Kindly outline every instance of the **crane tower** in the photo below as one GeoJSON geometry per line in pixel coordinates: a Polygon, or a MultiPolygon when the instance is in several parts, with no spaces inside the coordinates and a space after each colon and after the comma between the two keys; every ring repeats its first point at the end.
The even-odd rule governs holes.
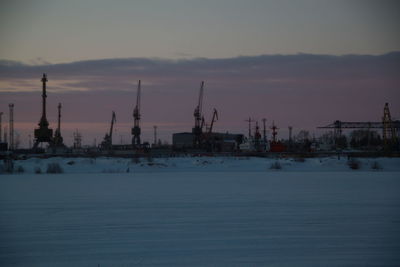
{"type": "Polygon", "coordinates": [[[139,80],[138,83],[137,94],[136,105],[133,112],[134,122],[134,127],[132,128],[132,132],[131,132],[133,136],[132,140],[132,144],[134,148],[136,148],[140,147],[141,142],[140,137],[141,132],[140,123],[140,119],[141,115],[140,112],[141,92],[141,80],[139,80]]]}

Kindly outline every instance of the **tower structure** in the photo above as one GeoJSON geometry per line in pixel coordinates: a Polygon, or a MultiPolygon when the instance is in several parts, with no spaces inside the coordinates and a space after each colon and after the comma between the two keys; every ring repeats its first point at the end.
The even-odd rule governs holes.
{"type": "Polygon", "coordinates": [[[157,126],[155,125],[153,126],[154,130],[154,146],[158,145],[157,144],[157,126]]]}
{"type": "Polygon", "coordinates": [[[47,96],[46,91],[47,76],[44,72],[42,79],[41,78],[42,84],[42,115],[39,124],[39,128],[35,129],[34,132],[35,141],[32,149],[36,149],[40,143],[44,142],[50,144],[48,145],[53,145],[53,130],[49,128],[48,129],[49,124],[46,117],[46,100],[47,96]]]}
{"type": "Polygon", "coordinates": [[[384,115],[382,119],[383,129],[383,139],[385,148],[388,148],[396,145],[397,144],[397,140],[396,131],[393,125],[389,108],[388,103],[385,103],[384,110],[384,115]]]}
{"type": "Polygon", "coordinates": [[[194,112],[195,124],[193,129],[192,130],[193,136],[194,134],[193,142],[194,147],[199,148],[201,147],[201,141],[203,133],[204,118],[202,114],[203,97],[204,85],[204,81],[202,81],[200,87],[198,102],[198,104],[195,109],[194,112]]]}
{"type": "Polygon", "coordinates": [[[248,137],[250,140],[251,136],[251,122],[253,122],[253,121],[250,116],[247,121],[246,119],[245,121],[248,122],[248,137]]]}
{"type": "Polygon", "coordinates": [[[62,106],[60,102],[58,105],[58,121],[57,128],[55,132],[54,139],[54,145],[57,147],[64,147],[63,141],[63,137],[61,135],[61,110],[62,106]]]}
{"type": "Polygon", "coordinates": [[[9,149],[12,150],[14,149],[14,117],[13,119],[14,104],[12,103],[10,104],[9,105],[9,149]]]}
{"type": "Polygon", "coordinates": [[[135,149],[136,148],[140,147],[141,142],[140,137],[141,132],[140,123],[141,114],[140,113],[141,91],[141,80],[139,80],[138,83],[137,94],[137,98],[136,105],[133,112],[134,122],[134,127],[133,127],[131,132],[133,136],[132,141],[132,145],[135,149]]]}
{"type": "Polygon", "coordinates": [[[2,143],[2,118],[3,112],[0,112],[0,143],[2,143]]]}

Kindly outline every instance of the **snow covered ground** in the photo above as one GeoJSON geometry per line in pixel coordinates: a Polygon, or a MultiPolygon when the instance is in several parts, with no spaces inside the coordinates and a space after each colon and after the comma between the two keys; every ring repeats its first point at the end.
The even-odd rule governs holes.
{"type": "Polygon", "coordinates": [[[398,266],[400,259],[400,159],[360,159],[360,170],[350,170],[346,159],[328,158],[314,159],[298,162],[290,159],[279,160],[282,170],[270,169],[273,159],[252,158],[246,159],[224,158],[181,158],[144,160],[136,164],[129,159],[32,159],[16,162],[16,166],[22,166],[25,172],[11,175],[0,175],[0,266],[229,266],[398,266]],[[45,173],[47,164],[57,161],[64,170],[63,174],[34,174],[38,166],[45,173]],[[370,166],[377,161],[381,170],[373,170],[370,166]]]}
{"type": "MultiPolygon", "coordinates": [[[[291,158],[276,159],[270,158],[240,157],[190,157],[168,158],[142,158],[135,160],[127,158],[60,158],[55,157],[46,159],[33,158],[26,160],[15,161],[15,168],[22,167],[25,173],[35,173],[39,168],[42,173],[46,172],[48,164],[57,163],[62,167],[64,173],[116,173],[137,172],[141,173],[194,171],[197,172],[227,172],[255,172],[276,171],[276,169],[271,169],[271,165],[278,162],[281,167],[279,171],[288,172],[326,172],[349,171],[348,161],[347,157],[341,157],[338,161],[338,157],[314,158],[301,159],[305,162],[291,158]]],[[[359,158],[354,160],[359,162],[359,171],[382,171],[380,172],[395,171],[400,172],[400,158],[359,158]],[[374,163],[378,166],[378,170],[373,168],[374,163]]]]}

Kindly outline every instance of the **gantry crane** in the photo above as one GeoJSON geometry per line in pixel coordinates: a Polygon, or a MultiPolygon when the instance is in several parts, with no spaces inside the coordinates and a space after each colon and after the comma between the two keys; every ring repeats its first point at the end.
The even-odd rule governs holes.
{"type": "Polygon", "coordinates": [[[112,116],[110,128],[109,133],[105,135],[103,142],[101,144],[101,148],[106,149],[112,149],[112,137],[114,124],[116,121],[116,116],[114,111],[112,111],[112,116]]]}
{"type": "Polygon", "coordinates": [[[194,147],[199,148],[201,147],[202,130],[204,123],[204,119],[202,115],[202,108],[204,85],[204,81],[202,81],[200,87],[198,102],[198,104],[195,109],[194,111],[195,125],[192,131],[194,138],[193,143],[194,141],[194,147]]]}
{"type": "Polygon", "coordinates": [[[137,98],[136,105],[133,112],[134,122],[134,127],[132,128],[132,132],[131,132],[133,136],[132,141],[132,145],[135,149],[136,148],[140,147],[141,142],[140,137],[141,132],[140,125],[140,112],[141,92],[141,82],[139,79],[138,83],[137,94],[137,98]]]}

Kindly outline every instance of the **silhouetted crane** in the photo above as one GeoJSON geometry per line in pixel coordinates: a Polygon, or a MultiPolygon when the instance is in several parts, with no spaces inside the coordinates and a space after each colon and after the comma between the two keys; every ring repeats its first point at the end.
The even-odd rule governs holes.
{"type": "Polygon", "coordinates": [[[140,111],[141,91],[141,82],[139,79],[138,83],[137,94],[137,98],[136,105],[133,112],[134,122],[134,126],[132,129],[132,136],[133,134],[132,143],[133,147],[136,148],[140,147],[141,142],[140,137],[141,131],[139,123],[140,123],[140,111]]]}
{"type": "Polygon", "coordinates": [[[112,149],[112,137],[114,124],[116,121],[116,116],[114,111],[112,111],[112,116],[110,128],[109,133],[105,135],[103,142],[101,144],[101,148],[106,149],[112,149]]]}
{"type": "Polygon", "coordinates": [[[54,139],[54,145],[58,147],[64,147],[63,141],[63,137],[61,135],[61,108],[62,106],[60,102],[58,105],[58,123],[57,128],[55,132],[54,139]]]}
{"type": "Polygon", "coordinates": [[[201,144],[202,130],[202,128],[204,124],[204,119],[202,115],[202,108],[204,85],[204,81],[202,81],[201,84],[199,93],[198,104],[194,110],[195,124],[194,129],[193,127],[192,132],[194,135],[194,147],[200,148],[201,144]]]}
{"type": "Polygon", "coordinates": [[[35,142],[32,149],[36,149],[38,147],[39,143],[46,142],[50,145],[54,145],[53,138],[53,130],[48,128],[49,124],[46,117],[46,97],[47,99],[46,88],[47,76],[44,72],[42,79],[41,78],[42,84],[42,116],[39,123],[39,128],[38,128],[34,130],[35,142]]]}

